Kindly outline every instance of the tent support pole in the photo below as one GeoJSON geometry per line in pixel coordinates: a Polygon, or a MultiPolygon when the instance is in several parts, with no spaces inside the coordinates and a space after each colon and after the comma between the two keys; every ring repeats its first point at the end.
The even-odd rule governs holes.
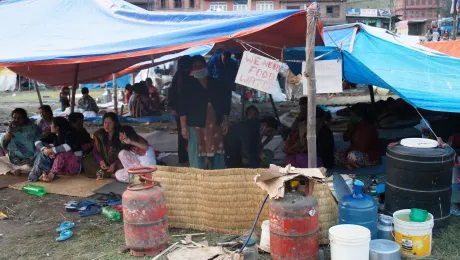
{"type": "Polygon", "coordinates": [[[132,73],[131,76],[132,76],[131,79],[130,84],[133,86],[135,82],[135,73],[132,73]]]}
{"type": "Polygon", "coordinates": [[[245,86],[243,86],[241,98],[242,98],[241,103],[242,101],[241,119],[243,120],[245,116],[245,109],[246,95],[247,87],[245,86]]]}
{"type": "MultiPolygon", "coordinates": [[[[373,87],[373,85],[368,85],[369,93],[370,93],[371,107],[372,111],[371,112],[374,117],[375,118],[376,118],[375,101],[375,95],[373,87]]],[[[379,128],[379,123],[377,120],[377,125],[379,128]]]]}
{"type": "Polygon", "coordinates": [[[308,106],[307,127],[307,135],[308,157],[308,168],[316,168],[317,166],[316,123],[316,89],[315,66],[314,60],[315,58],[315,44],[316,22],[316,17],[317,11],[313,9],[307,11],[306,21],[307,26],[306,39],[306,65],[305,76],[307,79],[308,106]]]}
{"type": "Polygon", "coordinates": [[[116,83],[117,78],[115,73],[111,74],[113,75],[113,82],[114,96],[114,100],[113,100],[115,112],[118,116],[118,102],[117,85],[117,81],[116,83]]]}
{"type": "Polygon", "coordinates": [[[76,91],[78,87],[78,78],[79,68],[79,64],[77,63],[75,67],[73,83],[72,89],[71,104],[71,113],[73,113],[75,108],[75,101],[76,91]]]}
{"type": "Polygon", "coordinates": [[[272,94],[269,94],[270,101],[274,112],[275,116],[278,121],[279,123],[280,121],[277,109],[273,99],[272,94]]]}
{"type": "Polygon", "coordinates": [[[39,88],[38,82],[36,81],[34,81],[34,84],[37,94],[40,106],[43,106],[43,103],[39,88]]]}

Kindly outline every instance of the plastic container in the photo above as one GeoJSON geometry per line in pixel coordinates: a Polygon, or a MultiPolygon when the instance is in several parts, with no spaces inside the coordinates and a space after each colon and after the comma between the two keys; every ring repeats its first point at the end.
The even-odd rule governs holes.
{"type": "Polygon", "coordinates": [[[377,239],[385,239],[389,240],[394,241],[393,232],[393,217],[381,214],[380,214],[378,218],[377,230],[377,239]]]}
{"type": "Polygon", "coordinates": [[[112,94],[110,90],[108,89],[106,89],[103,94],[102,97],[103,95],[103,102],[106,103],[112,102],[112,94]]]}
{"type": "Polygon", "coordinates": [[[428,256],[431,254],[432,242],[432,230],[434,226],[434,218],[432,214],[428,213],[428,219],[424,222],[410,222],[410,209],[405,209],[394,212],[393,217],[395,241],[400,245],[401,249],[401,254],[407,257],[414,258],[419,258],[428,256]]]}
{"type": "Polygon", "coordinates": [[[257,247],[256,246],[256,240],[252,239],[250,239],[247,244],[243,251],[244,260],[258,260],[259,256],[257,247]]]}
{"type": "Polygon", "coordinates": [[[339,224],[350,224],[362,226],[368,228],[370,231],[373,239],[377,238],[377,220],[378,204],[374,198],[368,195],[362,193],[362,189],[364,184],[362,181],[356,180],[354,184],[353,190],[353,194],[347,195],[343,197],[339,204],[339,224]]]}
{"type": "Polygon", "coordinates": [[[262,229],[261,234],[260,244],[259,248],[264,251],[270,253],[270,225],[269,220],[266,220],[262,222],[261,229],[262,229]]]}
{"type": "Polygon", "coordinates": [[[371,236],[370,230],[364,227],[355,225],[347,224],[342,225],[338,225],[334,226],[329,229],[329,236],[331,252],[331,260],[369,260],[369,252],[371,236]]]}
{"type": "MultiPolygon", "coordinates": [[[[333,180],[333,176],[331,176],[327,178],[328,186],[330,190],[333,195],[333,196],[337,198],[334,187],[333,180]]],[[[345,181],[347,185],[350,189],[351,191],[353,188],[353,179],[348,176],[349,175],[343,174],[341,175],[345,181]]]]}
{"type": "Polygon", "coordinates": [[[109,220],[114,221],[119,221],[121,218],[121,213],[118,211],[114,209],[110,206],[106,206],[108,207],[104,207],[102,211],[102,214],[108,218],[109,220]]]}
{"type": "Polygon", "coordinates": [[[28,184],[24,186],[23,185],[22,190],[25,192],[32,195],[40,196],[44,196],[46,193],[46,189],[44,187],[30,184],[28,184]]]}
{"type": "Polygon", "coordinates": [[[398,244],[396,242],[383,239],[375,239],[377,240],[373,240],[370,242],[370,246],[369,259],[372,260],[397,260],[401,259],[400,248],[398,244]]]}

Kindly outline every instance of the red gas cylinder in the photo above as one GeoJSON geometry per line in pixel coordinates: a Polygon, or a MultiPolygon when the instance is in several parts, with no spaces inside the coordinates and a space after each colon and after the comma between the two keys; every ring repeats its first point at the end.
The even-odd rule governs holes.
{"type": "Polygon", "coordinates": [[[284,197],[276,200],[272,199],[270,202],[270,252],[273,260],[317,260],[319,256],[319,242],[318,238],[319,230],[319,225],[317,209],[318,203],[316,199],[311,195],[305,196],[305,194],[295,190],[299,183],[298,181],[291,181],[291,185],[292,191],[286,193],[284,197]]]}
{"type": "Polygon", "coordinates": [[[152,173],[156,171],[156,167],[150,166],[130,169],[128,174],[138,174],[143,182],[142,184],[130,184],[122,196],[124,227],[126,245],[130,250],[131,255],[136,256],[151,256],[156,255],[168,247],[168,227],[166,203],[165,193],[164,189],[160,187],[158,183],[152,183],[152,173]]]}

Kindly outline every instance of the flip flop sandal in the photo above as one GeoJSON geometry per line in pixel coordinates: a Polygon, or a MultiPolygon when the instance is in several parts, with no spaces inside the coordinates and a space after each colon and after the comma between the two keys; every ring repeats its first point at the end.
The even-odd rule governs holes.
{"type": "Polygon", "coordinates": [[[69,230],[65,230],[61,232],[60,233],[60,234],[58,238],[56,238],[56,242],[57,241],[59,242],[64,241],[72,237],[73,236],[73,232],[69,230]]]}
{"type": "Polygon", "coordinates": [[[92,205],[96,205],[96,201],[92,200],[85,200],[87,201],[83,201],[75,203],[71,203],[69,202],[65,207],[66,211],[70,212],[74,212],[81,211],[85,210],[88,206],[92,205]]]}
{"type": "Polygon", "coordinates": [[[81,217],[85,217],[95,215],[101,214],[102,212],[102,207],[98,205],[89,205],[87,208],[79,213],[81,217]]]}
{"type": "Polygon", "coordinates": [[[76,225],[72,222],[70,221],[66,221],[62,223],[61,223],[60,227],[56,229],[57,232],[61,232],[65,230],[69,230],[73,228],[76,225]]]}

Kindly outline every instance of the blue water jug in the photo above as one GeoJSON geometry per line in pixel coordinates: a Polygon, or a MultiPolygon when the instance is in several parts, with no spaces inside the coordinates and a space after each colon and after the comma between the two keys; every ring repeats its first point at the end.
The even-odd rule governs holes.
{"type": "Polygon", "coordinates": [[[350,224],[359,225],[368,228],[371,232],[372,239],[378,238],[377,237],[378,209],[378,205],[375,199],[367,194],[363,194],[363,191],[362,191],[364,183],[362,181],[356,180],[353,187],[353,194],[345,195],[339,203],[339,224],[350,224]]]}

